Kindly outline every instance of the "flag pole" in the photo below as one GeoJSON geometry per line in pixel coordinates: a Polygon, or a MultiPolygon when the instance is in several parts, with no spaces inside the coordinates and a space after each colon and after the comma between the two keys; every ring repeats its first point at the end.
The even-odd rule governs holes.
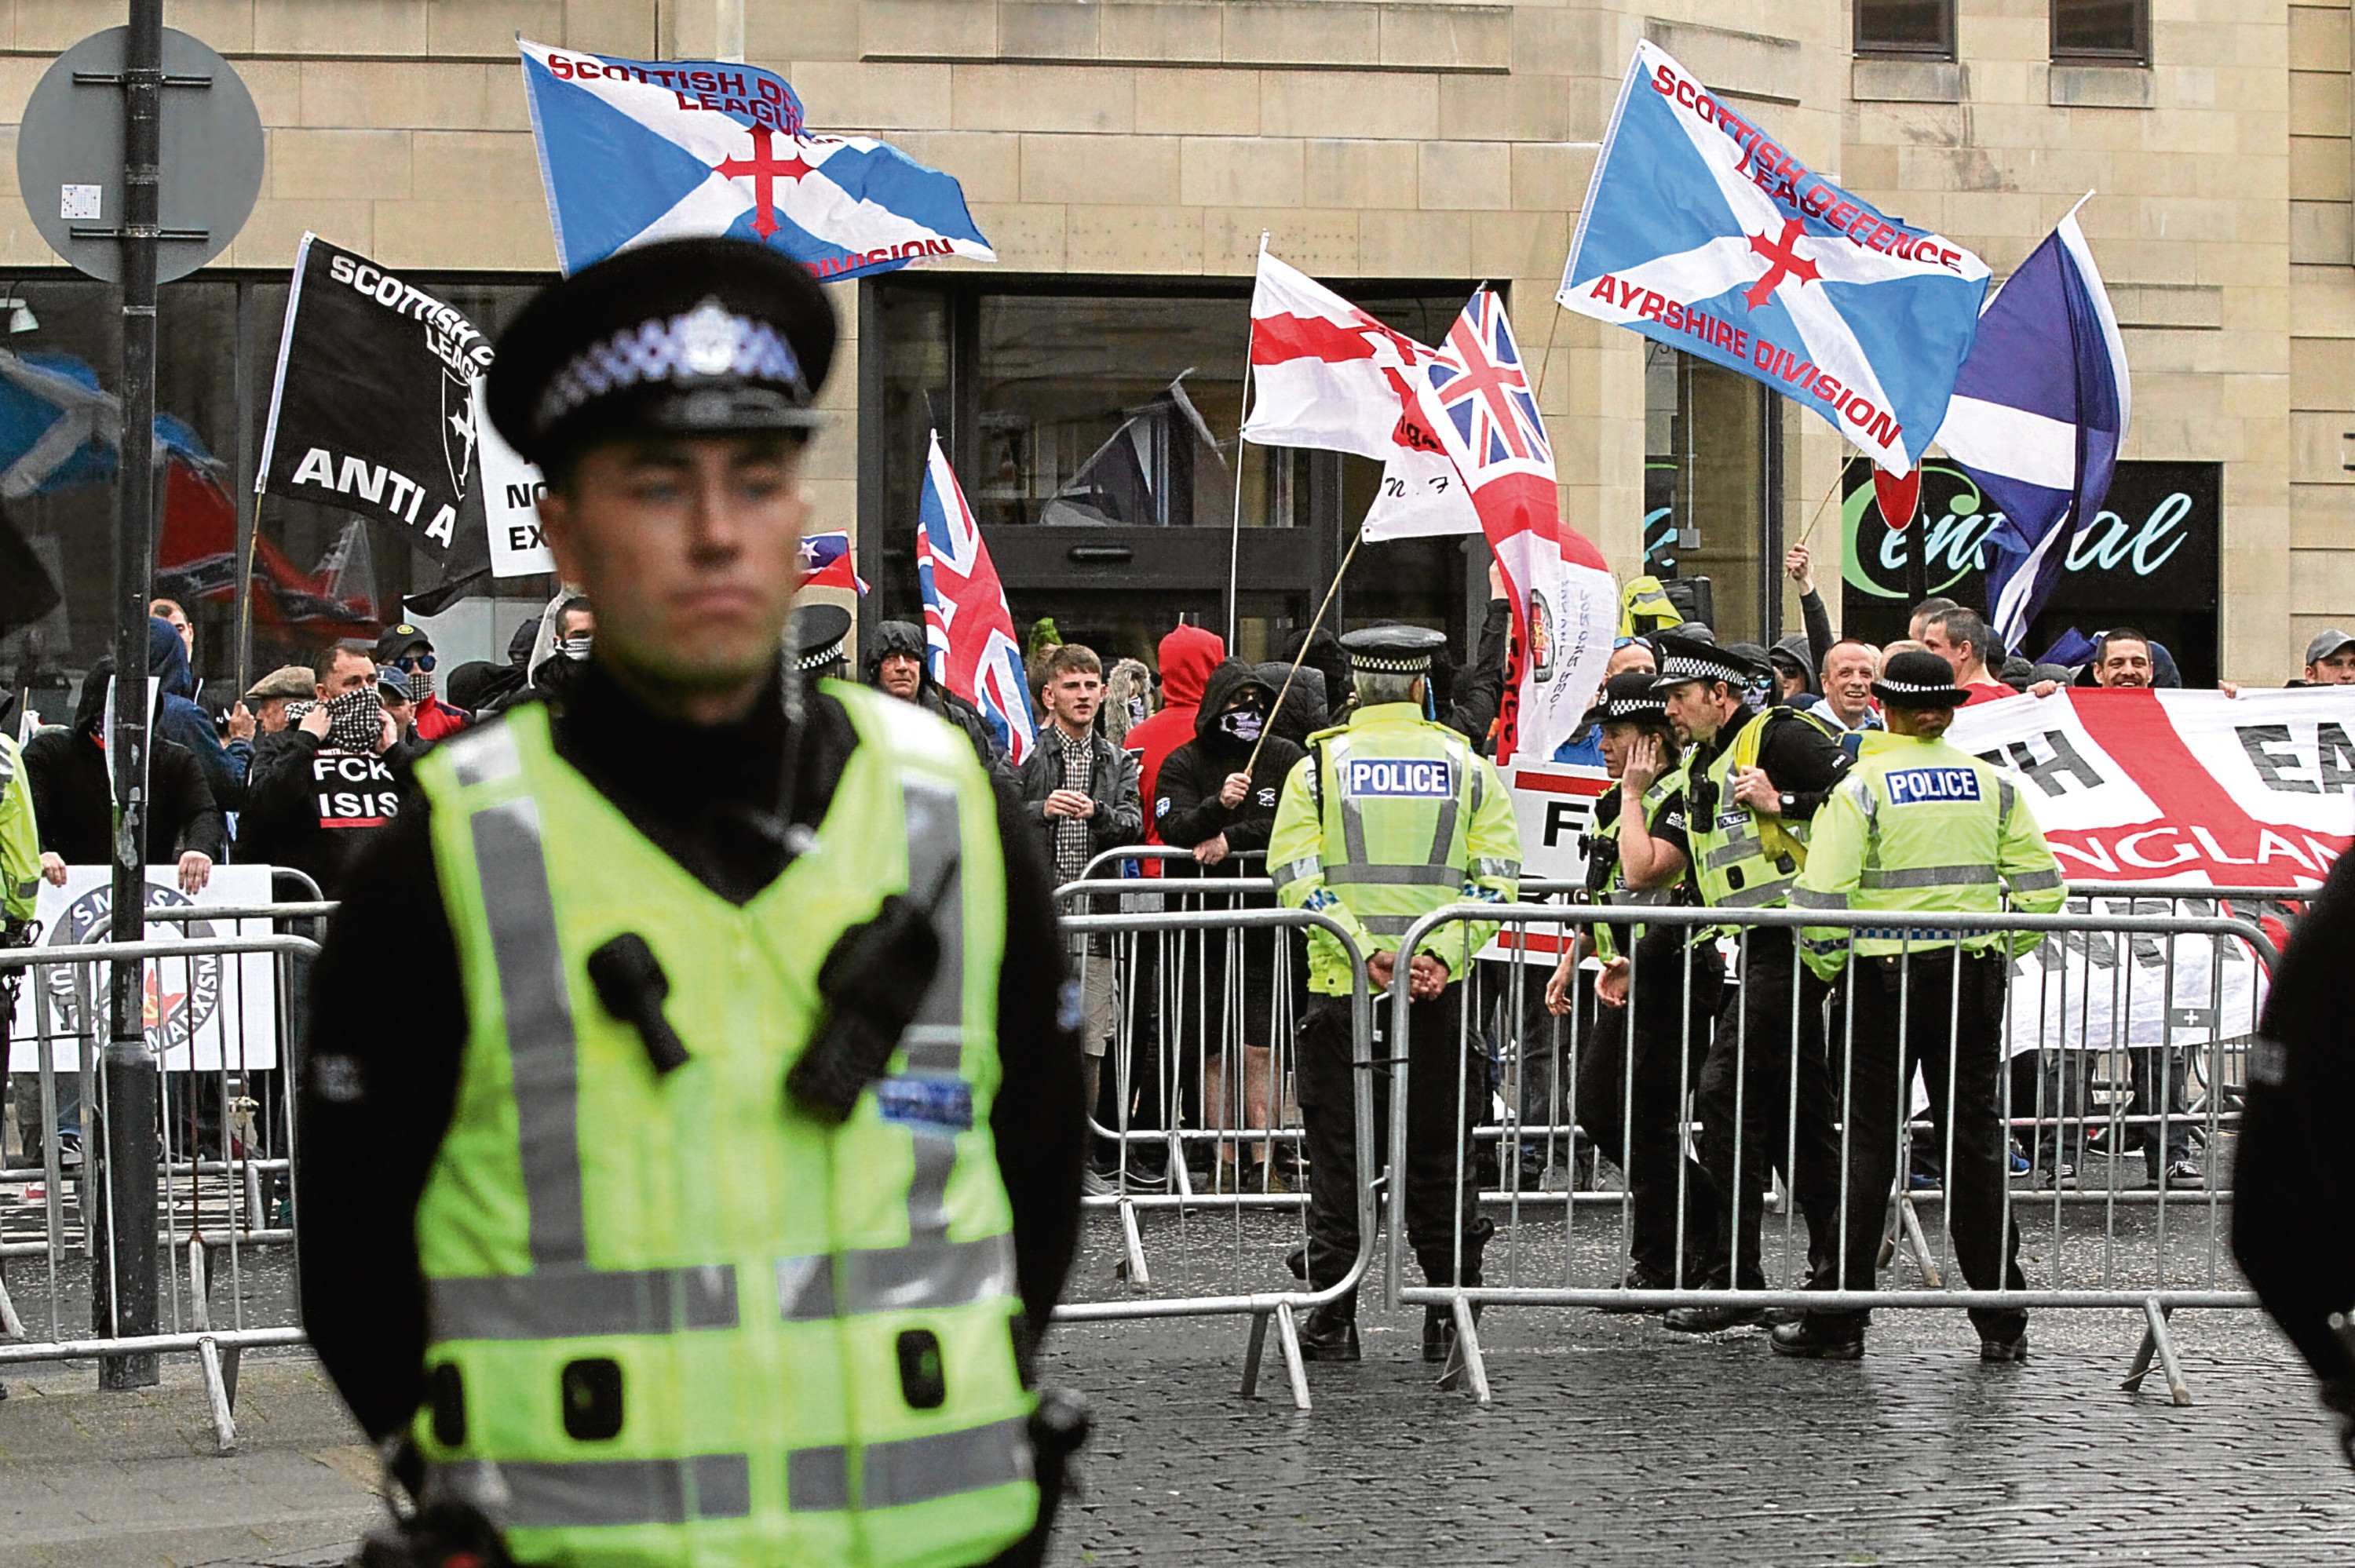
{"type": "MultiPolygon", "coordinates": [[[[1244,459],[1242,428],[1247,422],[1252,387],[1252,354],[1255,339],[1255,315],[1247,315],[1247,338],[1233,471],[1235,491],[1231,533],[1230,570],[1227,597],[1226,647],[1231,657],[1235,652],[1239,613],[1239,567],[1240,520],[1242,503],[1244,459]]],[[[1270,231],[1262,230],[1257,254],[1264,256],[1270,231]]],[[[1255,261],[1254,279],[1256,283],[1257,266],[1255,261]]]]}
{"type": "MultiPolygon", "coordinates": [[[[1308,647],[1334,598],[1364,535],[1362,524],[1303,637],[1301,645],[1278,692],[1274,710],[1278,712],[1305,659],[1308,647]]],[[[1248,775],[1254,769],[1258,757],[1273,729],[1272,722],[1263,727],[1260,740],[1254,745],[1242,772],[1248,775]]],[[[1328,705],[1333,695],[1327,693],[1328,705]]]]}
{"type": "Polygon", "coordinates": [[[1845,460],[1836,466],[1832,483],[1819,502],[1796,544],[1805,546],[1810,537],[1826,507],[1839,489],[1844,476],[1845,460]]]}

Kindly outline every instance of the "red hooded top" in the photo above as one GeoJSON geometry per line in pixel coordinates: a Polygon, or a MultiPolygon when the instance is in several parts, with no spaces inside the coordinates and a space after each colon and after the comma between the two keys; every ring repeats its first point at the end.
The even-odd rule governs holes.
{"type": "MultiPolygon", "coordinates": [[[[1162,843],[1151,810],[1160,765],[1172,750],[1195,739],[1195,717],[1209,675],[1225,658],[1224,640],[1204,629],[1181,625],[1162,639],[1158,652],[1163,709],[1128,731],[1124,748],[1140,756],[1140,798],[1146,802],[1146,843],[1162,843]]],[[[1157,864],[1146,862],[1147,874],[1158,874],[1157,864]]]]}

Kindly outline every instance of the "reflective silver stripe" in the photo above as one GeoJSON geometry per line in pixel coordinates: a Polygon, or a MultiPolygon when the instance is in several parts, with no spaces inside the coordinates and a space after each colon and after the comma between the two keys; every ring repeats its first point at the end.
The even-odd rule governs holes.
{"type": "Polygon", "coordinates": [[[1410,929],[1420,916],[1387,916],[1370,915],[1359,916],[1359,923],[1369,934],[1380,936],[1401,936],[1410,929]]]}
{"type": "Polygon", "coordinates": [[[900,1038],[911,1074],[955,1075],[960,1069],[964,1032],[961,1023],[947,1025],[911,1022],[900,1038]]]}
{"type": "MultiPolygon", "coordinates": [[[[913,1020],[933,1043],[926,1052],[926,1072],[961,1077],[964,980],[961,821],[956,793],[948,784],[911,773],[901,779],[910,896],[929,904],[940,950],[939,965],[913,1020]]],[[[957,1157],[953,1130],[910,1123],[914,1166],[907,1201],[911,1245],[945,1239],[949,1220],[944,1193],[957,1157]]]]}
{"type": "MultiPolygon", "coordinates": [[[[859,1508],[871,1510],[919,1503],[1033,1478],[1032,1453],[1024,1417],[981,1426],[867,1446],[859,1450],[859,1508]]],[[[845,1511],[850,1505],[848,1450],[839,1446],[796,1449],[788,1456],[788,1505],[795,1512],[845,1511]]]]}
{"type": "Polygon", "coordinates": [[[783,1260],[776,1266],[781,1314],[787,1320],[808,1321],[868,1313],[939,1309],[971,1305],[1014,1294],[1017,1286],[1010,1238],[1003,1234],[967,1242],[927,1240],[905,1247],[851,1251],[831,1258],[824,1254],[783,1260]]]}
{"type": "Polygon", "coordinates": [[[1866,888],[1892,889],[1995,884],[1998,879],[1998,869],[1989,863],[1922,867],[1868,869],[1860,873],[1859,886],[1866,888]]]}
{"type": "Polygon", "coordinates": [[[1476,876],[1517,881],[1521,874],[1521,863],[1516,860],[1495,857],[1476,857],[1473,862],[1473,872],[1476,876]]]}
{"type": "Polygon", "coordinates": [[[576,1038],[549,881],[537,802],[527,795],[476,812],[470,819],[474,848],[498,980],[509,1054],[522,1175],[527,1198],[529,1250],[536,1268],[586,1262],[578,1139],[578,1072],[576,1038]]]}
{"type": "Polygon", "coordinates": [[[1453,872],[1458,858],[1454,852],[1454,840],[1461,810],[1466,765],[1456,748],[1452,746],[1449,749],[1450,792],[1439,813],[1428,861],[1430,864],[1448,867],[1453,872]]]}
{"type": "Polygon", "coordinates": [[[1999,811],[1999,820],[2008,820],[2013,810],[2017,797],[2016,788],[2009,778],[1998,772],[1997,779],[1999,811]]]}
{"type": "Polygon", "coordinates": [[[732,1328],[738,1324],[736,1277],[733,1266],[720,1265],[685,1268],[625,1271],[557,1270],[521,1276],[444,1277],[428,1281],[431,1330],[436,1341],[475,1340],[539,1340],[612,1335],[642,1335],[732,1328]]]}
{"type": "Polygon", "coordinates": [[[1321,856],[1309,854],[1286,864],[1271,869],[1271,879],[1279,889],[1294,882],[1320,874],[1322,870],[1321,856]]]}
{"type": "Polygon", "coordinates": [[[1760,853],[1761,837],[1753,832],[1743,831],[1736,833],[1721,845],[1709,852],[1703,860],[1706,869],[1715,870],[1750,859],[1760,853]]]}
{"type": "Polygon", "coordinates": [[[1327,875],[1327,885],[1423,885],[1455,886],[1459,880],[1457,872],[1446,865],[1369,865],[1353,863],[1335,866],[1327,875]]]}
{"type": "Polygon", "coordinates": [[[613,1527],[648,1524],[682,1524],[692,1519],[743,1518],[751,1512],[749,1462],[743,1454],[718,1454],[684,1458],[544,1462],[507,1461],[496,1467],[508,1498],[505,1506],[495,1510],[499,1522],[508,1528],[613,1527]]]}
{"type": "Polygon", "coordinates": [[[1349,863],[1363,865],[1370,861],[1361,809],[1347,790],[1348,768],[1351,748],[1346,741],[1337,741],[1330,751],[1336,791],[1340,806],[1345,857],[1349,863]]]}
{"type": "Polygon", "coordinates": [[[1849,907],[1849,899],[1845,893],[1818,891],[1795,885],[1789,891],[1788,901],[1793,907],[1831,910],[1841,910],[1849,907]]]}
{"type": "Polygon", "coordinates": [[[518,777],[523,769],[514,736],[503,722],[474,728],[445,743],[459,786],[467,787],[518,777]]]}
{"type": "Polygon", "coordinates": [[[2015,892],[2041,891],[2061,888],[2065,885],[2063,874],[2057,869],[2048,871],[2024,873],[2012,875],[2007,879],[2011,889],[2015,892]]]}
{"type": "Polygon", "coordinates": [[[1792,886],[1792,879],[1783,879],[1730,893],[1717,903],[1720,907],[1752,907],[1773,905],[1785,900],[1792,886]]]}

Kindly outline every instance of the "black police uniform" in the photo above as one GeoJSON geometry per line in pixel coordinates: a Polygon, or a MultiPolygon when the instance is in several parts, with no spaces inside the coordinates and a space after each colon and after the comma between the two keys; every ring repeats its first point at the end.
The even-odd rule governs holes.
{"type": "MultiPolygon", "coordinates": [[[[444,908],[424,799],[415,795],[357,861],[313,974],[309,1063],[331,1054],[339,1066],[331,1083],[306,1077],[301,1104],[299,1262],[304,1324],[330,1377],[371,1438],[404,1431],[423,1399],[427,1319],[414,1213],[452,1121],[469,1026],[455,942],[444,908]],[[380,955],[407,954],[405,969],[388,979],[380,955]]],[[[523,453],[555,473],[589,445],[634,435],[723,435],[809,429],[836,334],[831,305],[805,270],[775,252],[741,241],[699,238],[651,245],[596,264],[543,292],[501,342],[487,399],[496,422],[523,453]],[[700,374],[657,377],[608,368],[602,391],[581,384],[576,355],[642,321],[696,311],[706,299],[773,329],[793,351],[782,360],[712,348],[700,374]]],[[[641,705],[592,657],[551,711],[556,750],[651,842],[711,891],[741,906],[784,872],[800,834],[822,821],[859,737],[839,703],[804,687],[786,660],[744,721],[711,726],[682,724],[641,705]]],[[[1046,868],[1015,804],[1000,792],[997,817],[1008,900],[996,1023],[1003,1080],[991,1116],[1000,1172],[1013,1209],[1016,1276],[1028,1344],[1044,1331],[1076,1249],[1084,1127],[1078,1040],[1058,1015],[1066,976],[1046,868]]],[[[1035,1428],[1042,1502],[1039,1531],[1002,1561],[1037,1562],[1060,1481],[1061,1444],[1035,1428]]]]}
{"type": "MultiPolygon", "coordinates": [[[[1597,1007],[1577,1058],[1577,1119],[1597,1149],[1624,1171],[1629,1189],[1629,1287],[1646,1289],[1697,1285],[1707,1273],[1717,1193],[1705,1167],[1683,1152],[1687,1102],[1708,1060],[1711,1030],[1724,1000],[1724,962],[1714,943],[1689,927],[1652,925],[1628,951],[1626,926],[1614,926],[1614,942],[1631,960],[1631,990],[1625,1008],[1597,1007]]],[[[1648,674],[1633,671],[1613,678],[1585,723],[1647,721],[1663,738],[1663,762],[1673,766],[1677,746],[1648,674]]],[[[1619,862],[1620,839],[1604,832],[1624,811],[1623,794],[1615,787],[1599,800],[1585,885],[1591,896],[1602,895],[1619,862]]],[[[1663,797],[1648,817],[1648,832],[1690,861],[1681,787],[1663,797]]],[[[1689,874],[1678,887],[1674,902],[1691,903],[1689,874]]]]}
{"type": "MultiPolygon", "coordinates": [[[[1833,1278],[1838,1235],[1839,1157],[1823,1014],[1829,990],[1798,961],[1796,928],[1752,929],[1740,939],[1740,996],[1720,1019],[1698,1094],[1703,1160],[1716,1190],[1718,1211],[1705,1284],[1711,1287],[1762,1288],[1765,1284],[1762,1257],[1763,1200],[1770,1169],[1781,1176],[1808,1224],[1810,1278],[1826,1284],[1833,1278]]],[[[1710,813],[1741,810],[1705,777],[1752,724],[1765,724],[1755,763],[1780,795],[1781,814],[1787,822],[1809,821],[1850,766],[1850,758],[1825,731],[1792,709],[1775,709],[1763,715],[1745,705],[1689,756],[1686,800],[1695,823],[1710,813]]],[[[1764,673],[1745,658],[1695,639],[1663,633],[1660,691],[1694,679],[1721,680],[1738,687],[1764,673]]],[[[1670,1328],[1701,1332],[1754,1319],[1762,1314],[1740,1308],[1684,1308],[1668,1315],[1670,1328]]]]}
{"type": "Polygon", "coordinates": [[[2355,1052],[2348,1049],[2347,957],[2355,950],[2355,855],[2338,860],[2322,894],[2298,926],[2276,971],[2249,1064],[2246,1098],[2233,1172],[2232,1248],[2243,1271],[2283,1330],[2323,1382],[2324,1401],[2343,1417],[2342,1443],[2355,1436],[2355,1345],[2332,1318],[2355,1313],[2355,1143],[2347,1134],[2355,1115],[2355,1052]]]}

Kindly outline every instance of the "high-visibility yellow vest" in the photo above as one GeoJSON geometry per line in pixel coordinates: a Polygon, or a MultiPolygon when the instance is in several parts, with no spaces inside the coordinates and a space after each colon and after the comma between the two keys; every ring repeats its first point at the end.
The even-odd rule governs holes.
{"type": "Polygon", "coordinates": [[[1717,907],[1769,907],[1782,906],[1808,853],[1809,824],[1759,814],[1733,799],[1734,777],[1739,768],[1756,766],[1768,725],[1777,723],[1813,723],[1792,709],[1776,709],[1753,716],[1733,741],[1701,768],[1702,789],[1688,789],[1688,832],[1693,853],[1692,877],[1705,905],[1717,907]]]}
{"type": "Polygon", "coordinates": [[[1012,1327],[1018,1309],[1008,1207],[988,1118],[1001,1071],[995,1035],[1005,877],[991,793],[964,737],[917,707],[829,681],[860,736],[810,849],[741,908],[711,892],[650,842],[553,749],[546,709],[533,705],[444,745],[420,764],[438,874],[461,959],[469,1022],[454,1116],[418,1208],[416,1230],[430,1309],[429,1399],[414,1431],[429,1460],[473,1474],[517,1559],[530,1563],[949,1565],[986,1560],[1031,1529],[1039,1506],[1012,1327]],[[942,963],[891,1066],[837,1129],[789,1102],[784,1078],[821,1019],[815,978],[835,940],[896,891],[932,904],[942,963]],[[628,931],[645,938],[671,983],[665,1010],[690,1059],[659,1076],[636,1030],[608,1013],[584,971],[590,952],[628,931]]]}
{"type": "MultiPolygon", "coordinates": [[[[1509,799],[1493,768],[1459,733],[1425,720],[1411,704],[1385,704],[1359,709],[1348,723],[1310,736],[1309,754],[1288,777],[1270,837],[1268,864],[1281,901],[1288,906],[1324,910],[1359,933],[1365,952],[1389,949],[1425,913],[1467,899],[1508,903],[1518,891],[1521,852],[1509,799]]],[[[1420,950],[1442,958],[1455,980],[1466,976],[1472,955],[1495,934],[1494,924],[1441,927],[1420,950]]],[[[1350,988],[1349,969],[1337,941],[1320,929],[1309,932],[1310,989],[1320,994],[1345,994],[1350,988]]]]}
{"type": "MultiPolygon", "coordinates": [[[[2014,908],[2039,914],[2058,910],[2066,895],[2062,874],[2020,791],[2009,775],[1945,742],[1886,733],[1864,735],[1858,761],[1818,812],[1807,865],[1789,895],[1794,908],[1997,913],[2008,891],[2014,908]]],[[[1866,957],[1960,945],[1967,951],[2007,949],[2015,956],[2036,948],[2041,933],[1869,927],[1802,928],[1802,955],[1812,969],[1828,979],[1853,953],[1866,957]]]]}
{"type": "MultiPolygon", "coordinates": [[[[1670,883],[1652,889],[1632,888],[1615,853],[1625,814],[1623,797],[1622,810],[1594,830],[1595,843],[1612,845],[1613,863],[1603,886],[1595,895],[1595,902],[1602,905],[1660,906],[1673,903],[1689,871],[1670,883]]],[[[1647,829],[1664,802],[1685,784],[1684,769],[1681,763],[1655,780],[1639,801],[1647,829]]],[[[1596,952],[1605,960],[1618,955],[1620,945],[1614,927],[1596,925],[1593,928],[1596,952]]],[[[1630,948],[1644,938],[1646,927],[1639,923],[1627,928],[1626,944],[1630,948]]]]}

